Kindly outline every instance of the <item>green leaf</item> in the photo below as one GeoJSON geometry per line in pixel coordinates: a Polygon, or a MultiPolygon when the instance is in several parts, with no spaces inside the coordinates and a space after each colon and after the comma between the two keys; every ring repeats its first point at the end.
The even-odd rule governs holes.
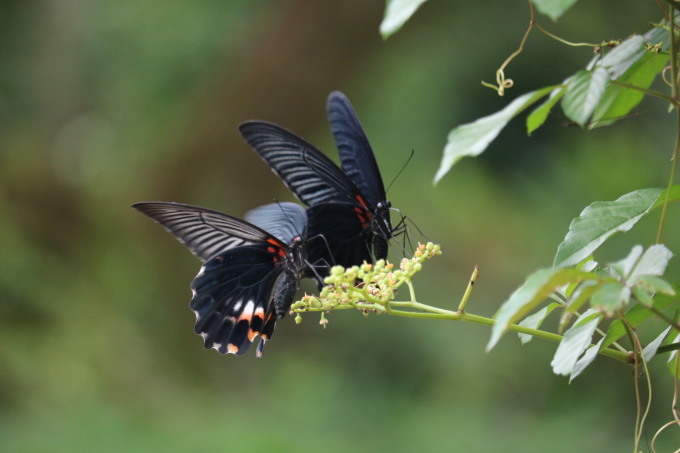
{"type": "MultiPolygon", "coordinates": [[[[657,206],[663,199],[663,189],[640,189],[625,195],[614,201],[608,202],[596,202],[585,208],[580,215],[571,222],[568,232],[564,240],[559,246],[553,265],[557,267],[575,265],[592,253],[609,237],[619,231],[627,231],[644,215],[657,206]]],[[[674,202],[680,199],[680,189],[672,197],[674,202]]]]}
{"type": "MultiPolygon", "coordinates": [[[[599,104],[595,110],[588,129],[607,126],[626,116],[641,102],[646,94],[641,90],[609,84],[599,104]]],[[[668,59],[667,55],[649,53],[649,56],[642,59],[627,73],[616,81],[643,89],[649,88],[657,76],[667,64],[668,59]]]]}
{"type": "Polygon", "coordinates": [[[645,361],[648,362],[655,356],[657,351],[659,347],[666,338],[668,334],[672,328],[672,326],[667,327],[657,338],[648,344],[643,350],[642,354],[645,361]]]}
{"type": "Polygon", "coordinates": [[[664,274],[668,263],[673,255],[671,251],[662,244],[656,244],[649,247],[640,258],[636,265],[630,274],[627,274],[627,278],[631,280],[635,280],[642,276],[660,276],[664,274]]]}
{"type": "Polygon", "coordinates": [[[614,80],[619,78],[624,74],[639,60],[648,52],[645,48],[645,38],[639,35],[635,35],[625,40],[612,50],[606,53],[604,57],[596,56],[591,61],[588,67],[593,68],[599,66],[606,68],[609,72],[610,78],[614,80]]]}
{"type": "Polygon", "coordinates": [[[592,307],[605,312],[608,314],[613,314],[624,306],[628,304],[631,293],[631,289],[619,282],[604,283],[592,296],[591,301],[592,307]]]}
{"type": "Polygon", "coordinates": [[[646,275],[637,279],[637,285],[643,286],[645,288],[650,292],[657,293],[661,293],[666,295],[673,296],[676,294],[674,290],[672,285],[662,278],[651,275],[646,275]]]}
{"type": "Polygon", "coordinates": [[[582,314],[578,319],[572,328],[567,331],[559,345],[551,364],[554,373],[561,375],[570,375],[574,370],[578,360],[591,343],[593,334],[602,317],[593,310],[589,310],[582,314]]]}
{"type": "Polygon", "coordinates": [[[613,276],[619,279],[623,279],[627,278],[637,264],[639,260],[643,253],[644,248],[640,245],[635,245],[627,257],[620,261],[613,263],[609,265],[611,270],[615,271],[613,276]]]}
{"type": "Polygon", "coordinates": [[[528,116],[526,121],[527,127],[527,134],[530,135],[539,127],[543,125],[547,118],[550,111],[554,106],[563,96],[565,91],[563,86],[552,91],[548,99],[531,113],[528,116]]]}
{"type": "MultiPolygon", "coordinates": [[[[539,328],[545,318],[556,308],[560,306],[560,304],[553,302],[540,310],[534,314],[523,319],[519,324],[521,326],[530,328],[535,329],[539,328]]],[[[534,336],[527,334],[518,332],[518,335],[522,344],[528,343],[534,336]]]]}
{"type": "Polygon", "coordinates": [[[649,291],[648,288],[643,287],[639,286],[633,286],[632,290],[634,297],[641,303],[647,306],[651,306],[653,302],[652,296],[653,292],[649,291]]]}
{"type": "Polygon", "coordinates": [[[594,274],[570,268],[552,268],[539,270],[530,275],[522,286],[515,290],[508,300],[504,302],[495,316],[496,321],[492,329],[491,337],[487,347],[487,351],[493,348],[509,325],[527,314],[559,287],[573,282],[596,278],[594,274]]]}
{"type": "Polygon", "coordinates": [[[576,363],[571,373],[570,378],[570,382],[583,372],[587,366],[589,366],[596,358],[599,351],[604,338],[601,338],[599,342],[594,345],[589,346],[585,353],[583,355],[576,363]]]}
{"type": "Polygon", "coordinates": [[[602,67],[597,67],[591,71],[587,70],[578,71],[575,76],[570,79],[567,85],[565,93],[561,103],[565,115],[578,124],[584,126],[599,104],[602,97],[609,82],[609,76],[607,70],[602,67]]]}
{"type": "MultiPolygon", "coordinates": [[[[604,283],[596,281],[589,280],[583,282],[576,287],[571,296],[565,308],[565,313],[563,316],[563,320],[569,315],[579,310],[592,296],[602,285],[604,283]]],[[[560,328],[564,328],[564,324],[560,328]]]]}
{"type": "MultiPolygon", "coordinates": [[[[654,314],[645,306],[637,304],[627,311],[625,315],[626,320],[635,328],[654,314]]],[[[626,334],[625,328],[621,320],[616,320],[609,325],[602,348],[606,348],[626,334]]],[[[652,305],[656,310],[662,310],[671,305],[680,302],[680,297],[661,294],[657,294],[654,298],[652,305]]],[[[679,286],[674,285],[673,288],[676,293],[680,290],[679,286]]]]}
{"type": "Polygon", "coordinates": [[[534,5],[539,12],[548,16],[554,21],[555,21],[567,10],[576,3],[576,0],[533,0],[534,5]]]}
{"type": "Polygon", "coordinates": [[[380,27],[380,32],[383,38],[386,39],[401,28],[426,0],[388,0],[386,4],[385,14],[380,27]]]}
{"type": "Polygon", "coordinates": [[[680,201],[680,185],[675,185],[671,187],[670,191],[665,191],[661,194],[656,202],[652,208],[655,209],[662,206],[664,202],[667,193],[668,193],[669,203],[680,201]]]}
{"type": "MultiPolygon", "coordinates": [[[[669,57],[666,52],[669,46],[669,31],[661,27],[654,27],[643,36],[634,36],[626,40],[602,58],[596,57],[591,63],[592,67],[598,64],[608,69],[610,77],[613,80],[643,89],[647,89],[666,65],[669,57]],[[663,43],[659,49],[663,52],[657,53],[651,52],[645,48],[645,43],[657,44],[663,43]]],[[[644,97],[645,93],[637,89],[626,88],[610,84],[594,113],[589,127],[590,129],[609,125],[628,114],[644,97]]]]}
{"type": "Polygon", "coordinates": [[[512,118],[556,88],[552,86],[525,94],[517,98],[500,111],[472,122],[460,126],[452,130],[449,135],[440,166],[434,179],[435,184],[448,172],[457,161],[466,156],[475,156],[481,154],[512,118]]]}

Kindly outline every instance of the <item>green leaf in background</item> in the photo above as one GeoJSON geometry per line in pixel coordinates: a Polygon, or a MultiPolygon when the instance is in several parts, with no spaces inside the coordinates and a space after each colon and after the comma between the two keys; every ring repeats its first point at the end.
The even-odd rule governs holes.
{"type": "Polygon", "coordinates": [[[665,280],[655,276],[650,275],[646,275],[641,277],[637,281],[637,285],[641,286],[645,288],[652,293],[659,293],[671,296],[673,296],[676,294],[674,290],[672,285],[665,280]]]}
{"type": "MultiPolygon", "coordinates": [[[[607,53],[603,58],[595,57],[589,67],[601,66],[607,68],[611,80],[644,89],[648,88],[667,63],[669,57],[666,52],[669,46],[669,31],[661,27],[655,27],[642,36],[636,35],[627,39],[614,49],[607,53]],[[654,45],[661,43],[660,52],[652,52],[645,47],[647,43],[654,45]]],[[[590,129],[609,125],[628,114],[644,97],[645,93],[639,90],[619,86],[610,84],[594,113],[589,127],[590,129]]]]}
{"type": "Polygon", "coordinates": [[[533,4],[535,5],[537,10],[541,13],[548,16],[554,21],[555,21],[567,10],[576,3],[577,0],[532,0],[533,4]]]}
{"type": "Polygon", "coordinates": [[[383,38],[386,39],[401,28],[416,11],[426,0],[388,0],[386,4],[385,14],[380,26],[380,32],[383,38]]]}
{"type": "Polygon", "coordinates": [[[560,88],[553,90],[547,100],[533,111],[532,113],[528,115],[526,122],[527,126],[527,134],[529,135],[539,127],[543,125],[547,118],[549,113],[554,106],[562,97],[565,91],[565,87],[560,87],[560,88]]]}
{"type": "MultiPolygon", "coordinates": [[[[632,307],[625,315],[626,320],[630,323],[632,327],[636,327],[654,314],[645,306],[638,304],[632,307]]],[[[626,334],[625,328],[621,320],[616,320],[609,325],[602,348],[608,347],[614,342],[626,334]]],[[[662,310],[671,305],[680,302],[680,297],[662,294],[658,294],[653,298],[652,306],[657,310],[662,310]]],[[[673,289],[677,294],[680,290],[679,286],[674,285],[673,289]]]]}
{"type": "Polygon", "coordinates": [[[602,286],[602,282],[587,280],[578,285],[571,295],[560,321],[559,331],[563,330],[569,322],[574,313],[580,309],[585,303],[589,301],[594,293],[602,286]]]}
{"type": "MultiPolygon", "coordinates": [[[[530,328],[535,329],[539,328],[542,323],[547,316],[556,308],[560,306],[560,304],[554,302],[543,308],[534,314],[523,319],[519,324],[521,326],[530,328]]],[[[532,335],[522,333],[518,332],[518,335],[522,344],[530,342],[533,337],[532,335]]]]}
{"type": "Polygon", "coordinates": [[[503,109],[493,114],[455,128],[449,134],[441,163],[434,180],[435,184],[448,172],[457,161],[466,156],[475,156],[481,154],[512,118],[529,106],[555,89],[555,85],[527,93],[517,98],[503,109]]]}
{"type": "Polygon", "coordinates": [[[574,324],[565,334],[559,345],[551,364],[554,373],[560,375],[570,375],[574,370],[578,360],[591,343],[592,337],[600,321],[601,317],[595,310],[590,309],[581,315],[574,324]]]}
{"type": "Polygon", "coordinates": [[[581,358],[575,364],[571,373],[569,381],[570,382],[583,372],[595,359],[599,351],[604,338],[601,338],[599,342],[594,345],[589,346],[588,348],[581,358]]]}
{"type": "Polygon", "coordinates": [[[615,80],[619,78],[624,74],[639,60],[648,52],[645,48],[645,38],[639,35],[635,35],[620,43],[620,44],[608,52],[605,48],[600,51],[602,54],[595,56],[588,65],[588,69],[592,69],[598,67],[603,67],[608,70],[611,79],[615,80]]]}
{"type": "Polygon", "coordinates": [[[653,292],[649,291],[648,288],[641,286],[634,286],[632,289],[633,296],[641,303],[647,306],[651,306],[653,302],[652,296],[653,292]]]}
{"type": "Polygon", "coordinates": [[[659,347],[666,338],[668,334],[672,328],[672,326],[668,326],[660,335],[646,346],[643,350],[643,357],[646,362],[648,362],[655,356],[657,351],[659,347]]]}
{"type": "Polygon", "coordinates": [[[504,302],[495,316],[496,322],[492,328],[491,337],[486,349],[491,350],[495,345],[510,324],[526,315],[558,288],[573,282],[597,278],[594,274],[570,268],[552,268],[538,270],[530,275],[522,286],[515,290],[508,300],[504,302]]]}
{"type": "MultiPolygon", "coordinates": [[[[594,251],[609,237],[619,231],[627,231],[644,215],[663,201],[663,189],[641,189],[625,195],[614,201],[608,202],[596,202],[585,208],[580,215],[571,222],[568,233],[563,241],[559,246],[553,264],[556,267],[575,265],[594,251]]],[[[678,186],[674,186],[673,202],[680,197],[680,190],[675,190],[678,186]]]]}
{"type": "Polygon", "coordinates": [[[637,264],[644,251],[643,247],[640,245],[635,245],[632,249],[628,256],[622,260],[609,264],[610,270],[615,271],[611,273],[617,275],[613,275],[621,280],[627,278],[631,273],[634,268],[637,264]]]}
{"type": "Polygon", "coordinates": [[[609,283],[605,283],[594,292],[591,299],[591,306],[610,315],[627,305],[630,299],[631,289],[619,282],[611,282],[609,283]]]}
{"type": "Polygon", "coordinates": [[[668,193],[669,203],[680,201],[680,185],[675,185],[671,187],[670,191],[664,191],[659,197],[656,202],[651,209],[655,209],[662,206],[668,193]]]}
{"type": "Polygon", "coordinates": [[[588,70],[579,71],[576,75],[569,80],[561,104],[563,110],[566,116],[578,124],[584,126],[599,104],[602,97],[609,82],[609,76],[607,70],[602,67],[596,67],[592,71],[588,70]]]}
{"type": "MultiPolygon", "coordinates": [[[[593,114],[589,129],[611,125],[619,119],[625,116],[642,101],[645,95],[644,91],[615,85],[610,83],[607,88],[599,104],[593,114]]],[[[666,65],[668,60],[668,54],[656,54],[648,52],[628,71],[616,81],[644,89],[648,89],[656,77],[666,65]]]]}
{"type": "Polygon", "coordinates": [[[663,275],[669,262],[673,255],[671,251],[662,244],[656,244],[649,247],[639,259],[630,273],[625,276],[630,280],[635,280],[643,276],[659,276],[663,275]]]}

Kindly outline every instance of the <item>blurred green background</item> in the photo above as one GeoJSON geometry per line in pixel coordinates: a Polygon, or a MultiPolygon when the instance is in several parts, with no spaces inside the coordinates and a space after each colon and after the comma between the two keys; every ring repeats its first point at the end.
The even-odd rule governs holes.
{"type": "MultiPolygon", "coordinates": [[[[592,56],[590,48],[567,48],[535,31],[522,54],[506,71],[516,87],[503,99],[481,85],[517,46],[528,23],[527,2],[429,2],[393,37],[383,42],[377,33],[384,6],[383,1],[241,0],[11,1],[0,2],[0,357],[0,452],[294,451],[305,452],[629,451],[632,447],[635,410],[632,369],[604,357],[573,383],[552,374],[549,363],[556,345],[537,340],[523,347],[511,333],[489,354],[484,352],[490,329],[475,325],[334,313],[326,330],[310,314],[299,327],[289,316],[280,322],[263,358],[222,356],[204,348],[193,330],[189,285],[200,263],[168,234],[128,206],[135,201],[164,200],[201,205],[239,216],[256,205],[293,198],[237,134],[237,123],[259,117],[291,128],[336,158],[324,110],[326,95],[337,88],[354,102],[388,185],[415,149],[415,156],[388,192],[389,199],[444,249],[444,255],[428,263],[415,282],[421,302],[455,308],[475,263],[482,271],[468,310],[489,317],[532,270],[548,266],[573,217],[594,200],[612,200],[637,188],[666,186],[676,121],[659,101],[643,102],[637,116],[589,133],[570,126],[559,110],[530,139],[521,120],[515,120],[481,158],[463,160],[435,189],[431,184],[450,128],[496,111],[520,93],[557,82],[582,67],[592,56]]],[[[541,16],[540,22],[565,39],[596,42],[644,31],[663,14],[652,0],[644,2],[581,2],[556,24],[541,16]]],[[[670,418],[671,380],[659,358],[651,363],[656,391],[645,442],[670,418]]],[[[658,219],[657,213],[602,248],[601,261],[623,258],[634,243],[652,244],[658,219]]],[[[677,252],[679,215],[671,212],[665,243],[677,252]]],[[[677,429],[661,437],[659,452],[678,447],[677,429]]],[[[674,263],[668,277],[678,282],[678,264],[674,263]]]]}

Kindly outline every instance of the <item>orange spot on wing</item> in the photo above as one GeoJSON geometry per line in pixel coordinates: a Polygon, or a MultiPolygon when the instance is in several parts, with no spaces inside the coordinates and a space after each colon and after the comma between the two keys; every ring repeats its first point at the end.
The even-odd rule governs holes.
{"type": "Polygon", "coordinates": [[[235,345],[230,343],[227,347],[227,353],[234,354],[236,354],[238,351],[238,347],[235,345]]]}
{"type": "Polygon", "coordinates": [[[282,247],[282,244],[277,240],[273,238],[269,238],[268,237],[267,242],[276,246],[280,248],[282,247]]]}

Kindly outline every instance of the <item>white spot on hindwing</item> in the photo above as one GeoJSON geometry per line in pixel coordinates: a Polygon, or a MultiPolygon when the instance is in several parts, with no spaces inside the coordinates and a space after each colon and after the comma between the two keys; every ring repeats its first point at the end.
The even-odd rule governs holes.
{"type": "Polygon", "coordinates": [[[246,305],[242,313],[242,316],[252,316],[253,312],[254,312],[255,306],[254,302],[251,300],[249,300],[246,305]]]}

